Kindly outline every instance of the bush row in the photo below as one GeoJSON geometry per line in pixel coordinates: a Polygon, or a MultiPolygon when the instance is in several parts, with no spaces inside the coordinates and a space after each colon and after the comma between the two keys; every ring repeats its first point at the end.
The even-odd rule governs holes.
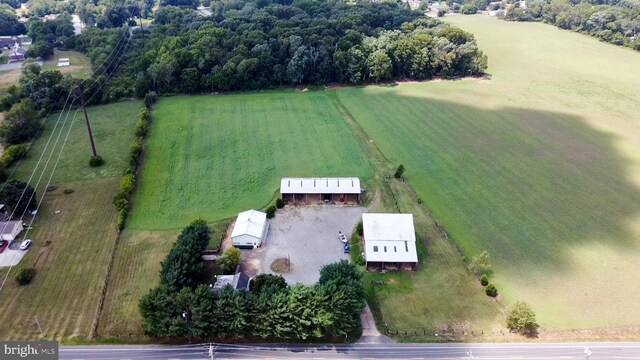
{"type": "Polygon", "coordinates": [[[137,178],[136,173],[137,168],[140,163],[144,145],[144,140],[147,134],[150,125],[151,117],[149,110],[145,108],[141,111],[139,119],[135,126],[135,139],[132,143],[129,150],[129,161],[123,178],[120,184],[119,190],[112,200],[119,212],[117,227],[121,232],[124,228],[128,214],[129,204],[130,197],[135,187],[137,178]]]}

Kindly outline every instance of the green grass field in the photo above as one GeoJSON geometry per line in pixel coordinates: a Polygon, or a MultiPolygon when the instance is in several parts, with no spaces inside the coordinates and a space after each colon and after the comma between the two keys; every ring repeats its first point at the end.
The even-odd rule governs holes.
{"type": "MultiPolygon", "coordinates": [[[[105,164],[97,168],[90,167],[88,163],[91,155],[91,148],[82,111],[78,112],[72,111],[67,119],[66,111],[62,117],[60,113],[49,116],[45,124],[44,130],[28,155],[18,166],[15,172],[15,176],[27,180],[36,165],[51,133],[56,129],[48,149],[52,149],[66,117],[67,122],[56,148],[56,154],[51,159],[43,182],[45,183],[57,157],[57,151],[61,148],[69,126],[72,125],[71,131],[52,183],[77,181],[108,177],[120,176],[124,170],[127,150],[134,138],[133,127],[143,106],[140,102],[126,101],[107,105],[87,108],[97,151],[105,160],[105,164]],[[60,117],[60,122],[55,126],[60,117]]],[[[43,169],[48,157],[48,152],[38,166],[39,171],[43,169]]]]}
{"type": "Polygon", "coordinates": [[[640,323],[640,309],[635,300],[640,291],[640,264],[636,260],[640,254],[640,118],[640,100],[635,96],[640,80],[640,53],[602,43],[592,38],[536,23],[511,23],[484,16],[458,16],[448,20],[476,35],[480,46],[489,57],[491,80],[465,80],[404,84],[394,87],[368,87],[336,90],[338,98],[391,162],[405,165],[408,179],[439,222],[443,223],[465,253],[471,255],[486,249],[493,259],[496,282],[506,304],[519,299],[531,302],[543,328],[576,328],[633,325],[640,323]]]}
{"type": "MultiPolygon", "coordinates": [[[[43,338],[70,342],[83,341],[89,337],[99,296],[114,241],[117,235],[116,226],[117,212],[112,204],[112,198],[117,191],[129,144],[133,139],[133,124],[141,107],[141,102],[124,102],[116,104],[89,108],[98,148],[107,161],[105,167],[98,170],[90,168],[87,161],[90,153],[84,122],[79,118],[72,128],[71,133],[52,183],[57,189],[46,194],[33,229],[27,235],[34,240],[34,245],[18,267],[12,269],[7,284],[0,294],[0,339],[34,339],[40,336],[38,329],[34,322],[34,316],[38,318],[44,333],[43,338]],[[18,269],[36,264],[37,274],[33,282],[25,287],[18,287],[12,279],[18,269]],[[74,189],[72,194],[64,194],[63,189],[74,189]]],[[[52,115],[48,121],[46,131],[36,142],[27,159],[19,167],[14,176],[24,180],[28,177],[44,147],[57,115],[52,115]]],[[[43,188],[57,155],[57,150],[39,188],[43,188]]],[[[7,269],[0,270],[0,275],[3,279],[7,269]]],[[[38,171],[34,180],[40,176],[38,171]]]]}
{"type": "Polygon", "coordinates": [[[91,73],[91,66],[90,59],[83,54],[75,51],[62,51],[56,49],[53,56],[43,63],[43,67],[42,65],[43,70],[57,70],[64,74],[70,74],[76,78],[88,78],[91,73]],[[70,66],[66,67],[57,67],[58,59],[67,57],[70,61],[70,66]]]}
{"type": "Polygon", "coordinates": [[[371,177],[372,170],[361,149],[336,109],[332,106],[329,94],[321,92],[304,93],[276,92],[268,93],[221,96],[175,97],[160,100],[153,114],[153,123],[146,147],[145,162],[128,227],[137,230],[179,229],[200,216],[210,222],[229,218],[246,209],[265,207],[278,191],[280,178],[287,176],[358,176],[364,179],[371,177]]]}

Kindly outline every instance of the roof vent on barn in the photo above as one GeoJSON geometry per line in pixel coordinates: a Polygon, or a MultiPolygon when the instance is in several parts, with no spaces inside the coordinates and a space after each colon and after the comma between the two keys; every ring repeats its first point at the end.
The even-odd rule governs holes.
{"type": "Polygon", "coordinates": [[[328,180],[329,180],[327,177],[326,182],[326,186],[329,187],[328,180]]]}
{"type": "Polygon", "coordinates": [[[314,187],[316,187],[316,181],[314,178],[314,187]]]}
{"type": "Polygon", "coordinates": [[[337,181],[337,187],[341,186],[339,184],[339,178],[337,181]]]}

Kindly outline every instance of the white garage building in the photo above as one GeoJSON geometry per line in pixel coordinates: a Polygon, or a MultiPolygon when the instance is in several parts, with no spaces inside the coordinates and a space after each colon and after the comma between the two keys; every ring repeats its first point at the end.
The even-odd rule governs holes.
{"type": "Polygon", "coordinates": [[[258,211],[252,209],[250,210],[239,213],[231,235],[233,246],[241,248],[255,248],[259,247],[266,236],[267,230],[267,222],[266,213],[258,211]]]}
{"type": "Polygon", "coordinates": [[[418,261],[416,245],[415,231],[412,214],[400,214],[366,213],[362,215],[363,223],[363,236],[365,248],[365,256],[367,267],[386,269],[397,269],[408,268],[412,270],[416,269],[418,261]]]}
{"type": "Polygon", "coordinates": [[[19,234],[23,229],[23,221],[5,221],[7,222],[2,221],[0,224],[0,232],[2,240],[13,241],[19,234]]]}

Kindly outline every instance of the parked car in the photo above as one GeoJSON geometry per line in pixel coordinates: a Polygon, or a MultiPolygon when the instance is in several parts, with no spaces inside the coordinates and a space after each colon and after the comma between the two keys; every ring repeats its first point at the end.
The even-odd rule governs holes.
{"type": "Polygon", "coordinates": [[[350,247],[348,243],[345,243],[343,246],[344,253],[350,253],[350,247]]]}
{"type": "Polygon", "coordinates": [[[26,239],[28,240],[23,241],[20,246],[20,250],[25,250],[29,249],[32,244],[32,240],[30,239],[26,239]]]}
{"type": "Polygon", "coordinates": [[[7,248],[9,243],[7,242],[9,241],[4,240],[0,240],[0,253],[1,253],[7,248]]]}
{"type": "Polygon", "coordinates": [[[347,243],[348,240],[347,239],[346,235],[344,234],[340,231],[338,233],[338,237],[341,242],[343,243],[347,243]]]}

